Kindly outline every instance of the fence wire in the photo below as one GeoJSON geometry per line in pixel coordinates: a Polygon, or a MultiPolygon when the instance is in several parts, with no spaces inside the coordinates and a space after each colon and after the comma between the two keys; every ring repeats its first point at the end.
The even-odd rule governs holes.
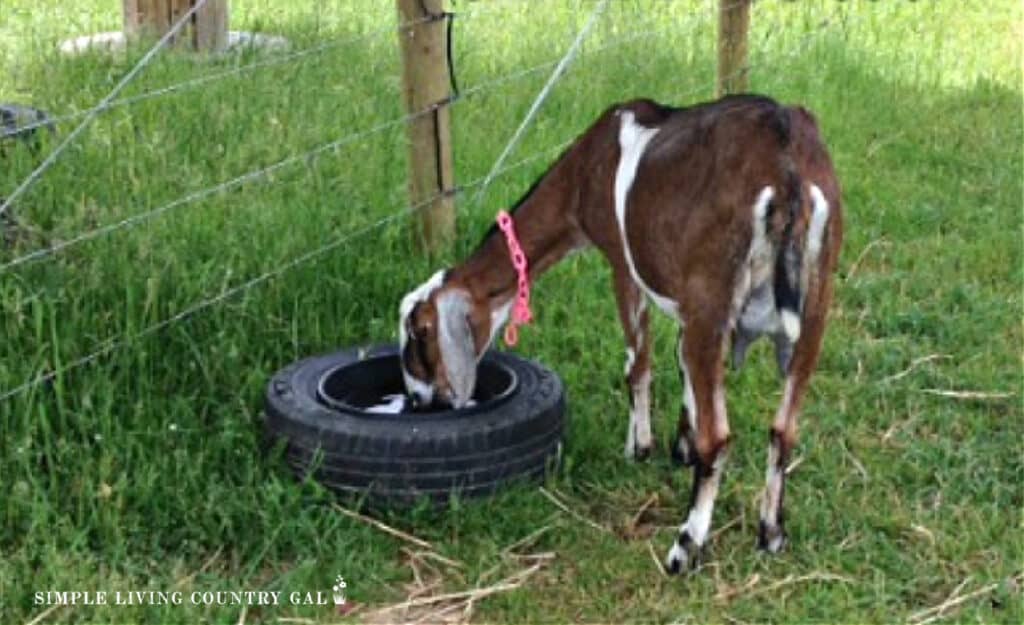
{"type": "Polygon", "coordinates": [[[169,42],[198,11],[204,7],[208,0],[199,0],[177,20],[167,32],[150,49],[101,101],[99,105],[87,115],[79,124],[48,156],[0,205],[0,215],[3,215],[8,208],[53,165],[68,147],[99,113],[103,106],[114,100],[120,92],[137,77],[169,42]]]}
{"type": "Polygon", "coordinates": [[[473,199],[473,204],[477,204],[486,191],[495,173],[518,143],[557,82],[563,75],[578,53],[583,42],[605,10],[608,4],[608,0],[602,0],[595,8],[586,23],[556,66],[551,75],[535,99],[526,115],[488,173],[473,199]]]}
{"type": "Polygon", "coordinates": [[[135,226],[175,208],[195,202],[255,180],[264,179],[274,172],[294,164],[304,162],[321,154],[331,151],[390,128],[400,126],[431,113],[445,103],[438,103],[413,114],[387,121],[327,143],[304,153],[291,156],[266,167],[251,171],[221,183],[188,194],[156,208],[86,232],[72,238],[18,257],[0,266],[0,273],[4,272],[31,261],[38,260],[79,244],[92,240],[119,230],[135,226]]]}
{"type": "MultiPolygon", "coordinates": [[[[453,105],[462,100],[468,99],[500,86],[519,81],[559,65],[567,56],[557,58],[465,88],[457,95],[411,114],[405,115],[341,137],[300,154],[291,156],[270,165],[250,171],[223,182],[189,193],[160,206],[85,232],[70,238],[19,256],[0,265],[0,274],[31,262],[38,261],[78,245],[140,224],[174,209],[185,206],[247,183],[267,178],[269,174],[389,129],[406,124],[431,113],[439,107],[453,105]]],[[[652,30],[645,28],[630,30],[626,34],[586,52],[587,55],[596,54],[651,36],[652,30]]],[[[495,164],[497,169],[508,154],[504,154],[495,164]]],[[[661,30],[668,30],[671,26],[664,26],[661,30]]],[[[559,71],[552,75],[557,78],[559,71]]],[[[702,20],[693,20],[696,24],[702,20]]]]}
{"type": "MultiPolygon", "coordinates": [[[[460,195],[484,182],[483,176],[448,193],[440,193],[414,205],[390,214],[374,222],[355,229],[317,248],[293,258],[257,276],[208,298],[199,301],[171,316],[130,335],[107,340],[101,346],[90,353],[52,371],[37,376],[18,386],[0,393],[0,403],[89,364],[121,348],[148,337],[170,326],[187,319],[199,312],[212,307],[250,290],[302,265],[317,260],[329,252],[354,241],[386,225],[413,214],[442,198],[454,195],[460,195]]],[[[536,161],[571,143],[574,138],[563,143],[544,150],[532,156],[505,167],[497,173],[497,177],[536,161]]]]}
{"type": "MultiPolygon", "coordinates": [[[[328,51],[362,42],[380,35],[404,30],[418,25],[437,20],[436,16],[428,16],[377,29],[351,37],[342,38],[288,53],[284,53],[265,59],[171,84],[135,95],[117,99],[87,109],[21,125],[13,129],[0,130],[0,139],[47,126],[76,120],[94,113],[98,114],[122,107],[172,94],[190,90],[216,81],[223,80],[261,69],[304,60],[328,51]]],[[[497,11],[502,3],[498,2],[458,13],[460,20],[497,11]]]]}
{"type": "MultiPolygon", "coordinates": [[[[104,105],[38,121],[0,132],[0,139],[16,135],[39,128],[76,120],[93,113],[99,114],[118,108],[158,98],[163,96],[186,91],[211,83],[237,76],[260,69],[266,68],[306,59],[333,49],[349,45],[367,37],[361,37],[342,41],[335,41],[245,64],[225,70],[208,74],[135,95],[114,100],[104,105]]],[[[430,20],[423,19],[407,24],[409,26],[430,20]]]]}

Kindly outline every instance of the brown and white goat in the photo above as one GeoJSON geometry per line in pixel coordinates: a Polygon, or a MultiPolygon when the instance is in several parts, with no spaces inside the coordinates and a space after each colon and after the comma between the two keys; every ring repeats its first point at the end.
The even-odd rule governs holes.
{"type": "MultiPolygon", "coordinates": [[[[785,378],[782,400],[770,430],[766,488],[760,509],[759,547],[775,553],[784,545],[783,498],[786,465],[797,436],[797,414],[819,354],[842,236],[839,184],[812,114],[800,107],[784,107],[765,97],[744,94],[686,108],[669,108],[644,99],[611,107],[570,147],[516,206],[515,225],[533,280],[573,250],[596,245],[611,265],[619,314],[627,342],[626,378],[632,395],[625,454],[636,459],[647,456],[653,446],[650,419],[651,346],[646,301],[650,300],[681,325],[677,359],[685,392],[672,456],[695,467],[690,509],[664,564],[671,573],[694,565],[710,530],[712,511],[730,439],[725,400],[724,359],[730,338],[734,365],[739,366],[751,341],[765,334],[774,341],[779,368],[785,378]]],[[[517,283],[505,237],[493,228],[475,252],[460,265],[439,273],[402,299],[400,330],[403,374],[414,402],[442,401],[459,408],[471,399],[478,360],[507,318],[517,283]]]]}

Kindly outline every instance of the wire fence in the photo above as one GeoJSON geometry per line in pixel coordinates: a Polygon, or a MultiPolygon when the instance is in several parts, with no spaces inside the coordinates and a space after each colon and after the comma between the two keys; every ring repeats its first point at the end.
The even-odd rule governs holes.
{"type": "MultiPolygon", "coordinates": [[[[195,89],[202,86],[267,68],[280,66],[295,62],[303,62],[329,51],[361,43],[380,36],[394,33],[433,21],[435,17],[427,16],[422,18],[374,29],[356,36],[339,38],[296,51],[282,53],[271,57],[242,64],[225,70],[214,72],[147,91],[136,95],[112,100],[89,108],[20,125],[16,128],[0,130],[0,139],[56,124],[78,120],[88,116],[195,89]]],[[[494,13],[500,9],[498,4],[474,7],[458,14],[463,19],[494,13]]]]}
{"type": "MultiPolygon", "coordinates": [[[[174,209],[188,205],[254,181],[267,178],[271,174],[284,168],[305,162],[311,158],[357,142],[370,136],[406,124],[429,114],[438,108],[453,105],[502,86],[517,82],[558,66],[564,57],[560,57],[472,85],[448,99],[410,114],[404,115],[343,136],[302,153],[290,156],[270,165],[247,172],[212,186],[191,192],[163,205],[79,234],[66,240],[30,252],[0,264],[0,274],[24,264],[40,260],[75,246],[142,223],[174,209]]],[[[118,102],[124,105],[164,95],[186,87],[192,87],[230,74],[225,72],[181,83],[84,111],[82,115],[73,115],[55,119],[76,119],[88,113],[104,112],[118,102]]],[[[671,28],[665,25],[653,30],[645,26],[630,31],[608,43],[592,48],[587,54],[596,54],[622,46],[671,28]]],[[[429,21],[432,17],[409,22],[377,32],[389,32],[429,21]]],[[[35,128],[47,122],[37,122],[20,128],[35,128]]],[[[495,169],[499,169],[503,158],[498,159],[495,169]]],[[[360,41],[367,36],[346,41],[360,41]]],[[[520,130],[527,126],[523,123],[520,130]]]]}
{"type": "Polygon", "coordinates": [[[51,167],[99,113],[106,106],[137,77],[156,56],[206,4],[209,0],[198,0],[189,10],[185,12],[98,104],[82,120],[33,172],[0,203],[0,216],[51,167]]]}
{"type": "MultiPolygon", "coordinates": [[[[584,27],[564,54],[545,62],[474,84],[457,95],[416,112],[376,124],[208,187],[190,192],[172,201],[114,222],[81,233],[68,239],[16,257],[0,265],[0,276],[30,262],[40,261],[73,247],[138,225],[174,210],[254,181],[270,181],[272,173],[393,128],[401,127],[444,106],[449,106],[551,69],[555,70],[512,137],[487,174],[446,193],[440,193],[412,206],[394,206],[388,215],[347,232],[312,250],[303,253],[241,283],[196,301],[178,312],[141,330],[105,339],[87,354],[26,380],[22,384],[0,392],[0,401],[6,401],[99,360],[103,357],[271,281],[289,271],[322,258],[328,253],[421,210],[447,195],[463,196],[471,189],[478,189],[477,199],[492,181],[510,172],[557,154],[575,141],[574,135],[507,166],[503,164],[574,56],[580,52],[581,44],[608,1],[602,0],[584,27]]],[[[270,58],[173,84],[130,97],[117,99],[117,95],[145,66],[168,41],[176,29],[160,40],[99,104],[91,108],[51,119],[53,123],[80,120],[79,124],[39,167],[30,174],[0,208],[1,212],[42,175],[95,117],[114,108],[123,107],[208,84],[262,68],[303,60],[330,49],[353,44],[375,36],[412,26],[436,18],[428,17],[270,58]]],[[[812,45],[828,36],[831,27],[840,22],[848,27],[852,22],[838,9],[817,24],[818,28],[802,37],[792,51],[775,57],[773,66],[779,70],[778,60],[797,58],[812,45]]],[[[586,49],[582,54],[591,55],[614,49],[661,31],[680,28],[677,24],[655,24],[650,20],[606,43],[586,49]]],[[[682,98],[714,88],[714,82],[682,91],[675,98],[682,98]]],[[[710,19],[712,15],[705,12],[690,21],[691,28],[710,19]]],[[[496,3],[484,9],[474,9],[469,15],[497,10],[503,3],[496,3]]],[[[207,0],[201,0],[192,9],[193,14],[207,0]]],[[[750,71],[756,67],[752,64],[738,71],[750,71]]],[[[40,126],[47,122],[40,122],[26,127],[40,126]]],[[[174,28],[180,28],[187,15],[174,28]]]]}
{"type": "Polygon", "coordinates": [[[327,42],[297,51],[285,53],[265,59],[242,64],[238,66],[172,84],[135,95],[118,99],[90,108],[26,124],[0,132],[0,139],[17,135],[40,128],[77,120],[92,114],[97,114],[173,94],[189,91],[205,85],[240,76],[257,70],[284,65],[295,62],[305,61],[323,53],[358,43],[378,34],[410,27],[430,21],[430,17],[379,30],[352,38],[327,42]]]}
{"type": "MultiPolygon", "coordinates": [[[[485,182],[486,178],[482,177],[456,188],[451,193],[438,193],[408,208],[393,207],[394,212],[372,223],[359,227],[316,248],[291,259],[255,277],[187,307],[174,315],[130,335],[106,341],[92,352],[65,365],[56,370],[38,376],[17,387],[0,393],[0,401],[6,400],[54,379],[61,375],[91,363],[117,349],[142,339],[213,306],[219,304],[261,285],[291,270],[320,258],[329,252],[400,219],[416,213],[437,200],[448,195],[461,195],[485,182]]],[[[545,158],[567,146],[573,140],[569,140],[500,169],[491,179],[545,158]]]]}

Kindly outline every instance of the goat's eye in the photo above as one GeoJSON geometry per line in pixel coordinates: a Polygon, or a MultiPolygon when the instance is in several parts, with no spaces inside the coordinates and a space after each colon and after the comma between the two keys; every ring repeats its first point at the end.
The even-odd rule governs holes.
{"type": "Polygon", "coordinates": [[[421,340],[427,337],[431,328],[431,323],[427,320],[422,319],[421,310],[422,303],[418,303],[412,310],[407,318],[407,331],[410,336],[421,340]]]}
{"type": "Polygon", "coordinates": [[[422,340],[427,339],[433,330],[433,323],[429,320],[423,320],[413,324],[413,335],[422,340]]]}

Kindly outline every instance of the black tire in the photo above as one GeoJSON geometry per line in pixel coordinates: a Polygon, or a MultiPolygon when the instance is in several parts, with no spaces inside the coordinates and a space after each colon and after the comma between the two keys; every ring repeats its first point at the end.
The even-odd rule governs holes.
{"type": "Polygon", "coordinates": [[[34,150],[38,149],[39,129],[44,128],[52,133],[55,132],[55,127],[49,116],[45,112],[31,107],[7,103],[2,103],[0,107],[0,156],[4,155],[6,149],[4,144],[18,140],[25,142],[34,150]]]}
{"type": "Polygon", "coordinates": [[[320,382],[330,373],[374,357],[393,357],[397,368],[397,346],[387,345],[361,349],[351,349],[299,361],[277,373],[268,384],[265,403],[265,433],[271,441],[285,439],[285,462],[301,478],[311,475],[326,487],[340,494],[365,495],[366,504],[410,504],[425,497],[436,503],[446,502],[450,496],[473,497],[491,494],[509,482],[541,478],[559,460],[564,423],[565,391],[559,378],[548,369],[510,353],[489,351],[480,364],[501,366],[515,374],[516,384],[504,395],[471,408],[416,414],[371,414],[350,406],[328,404],[320,397],[320,382]]]}

